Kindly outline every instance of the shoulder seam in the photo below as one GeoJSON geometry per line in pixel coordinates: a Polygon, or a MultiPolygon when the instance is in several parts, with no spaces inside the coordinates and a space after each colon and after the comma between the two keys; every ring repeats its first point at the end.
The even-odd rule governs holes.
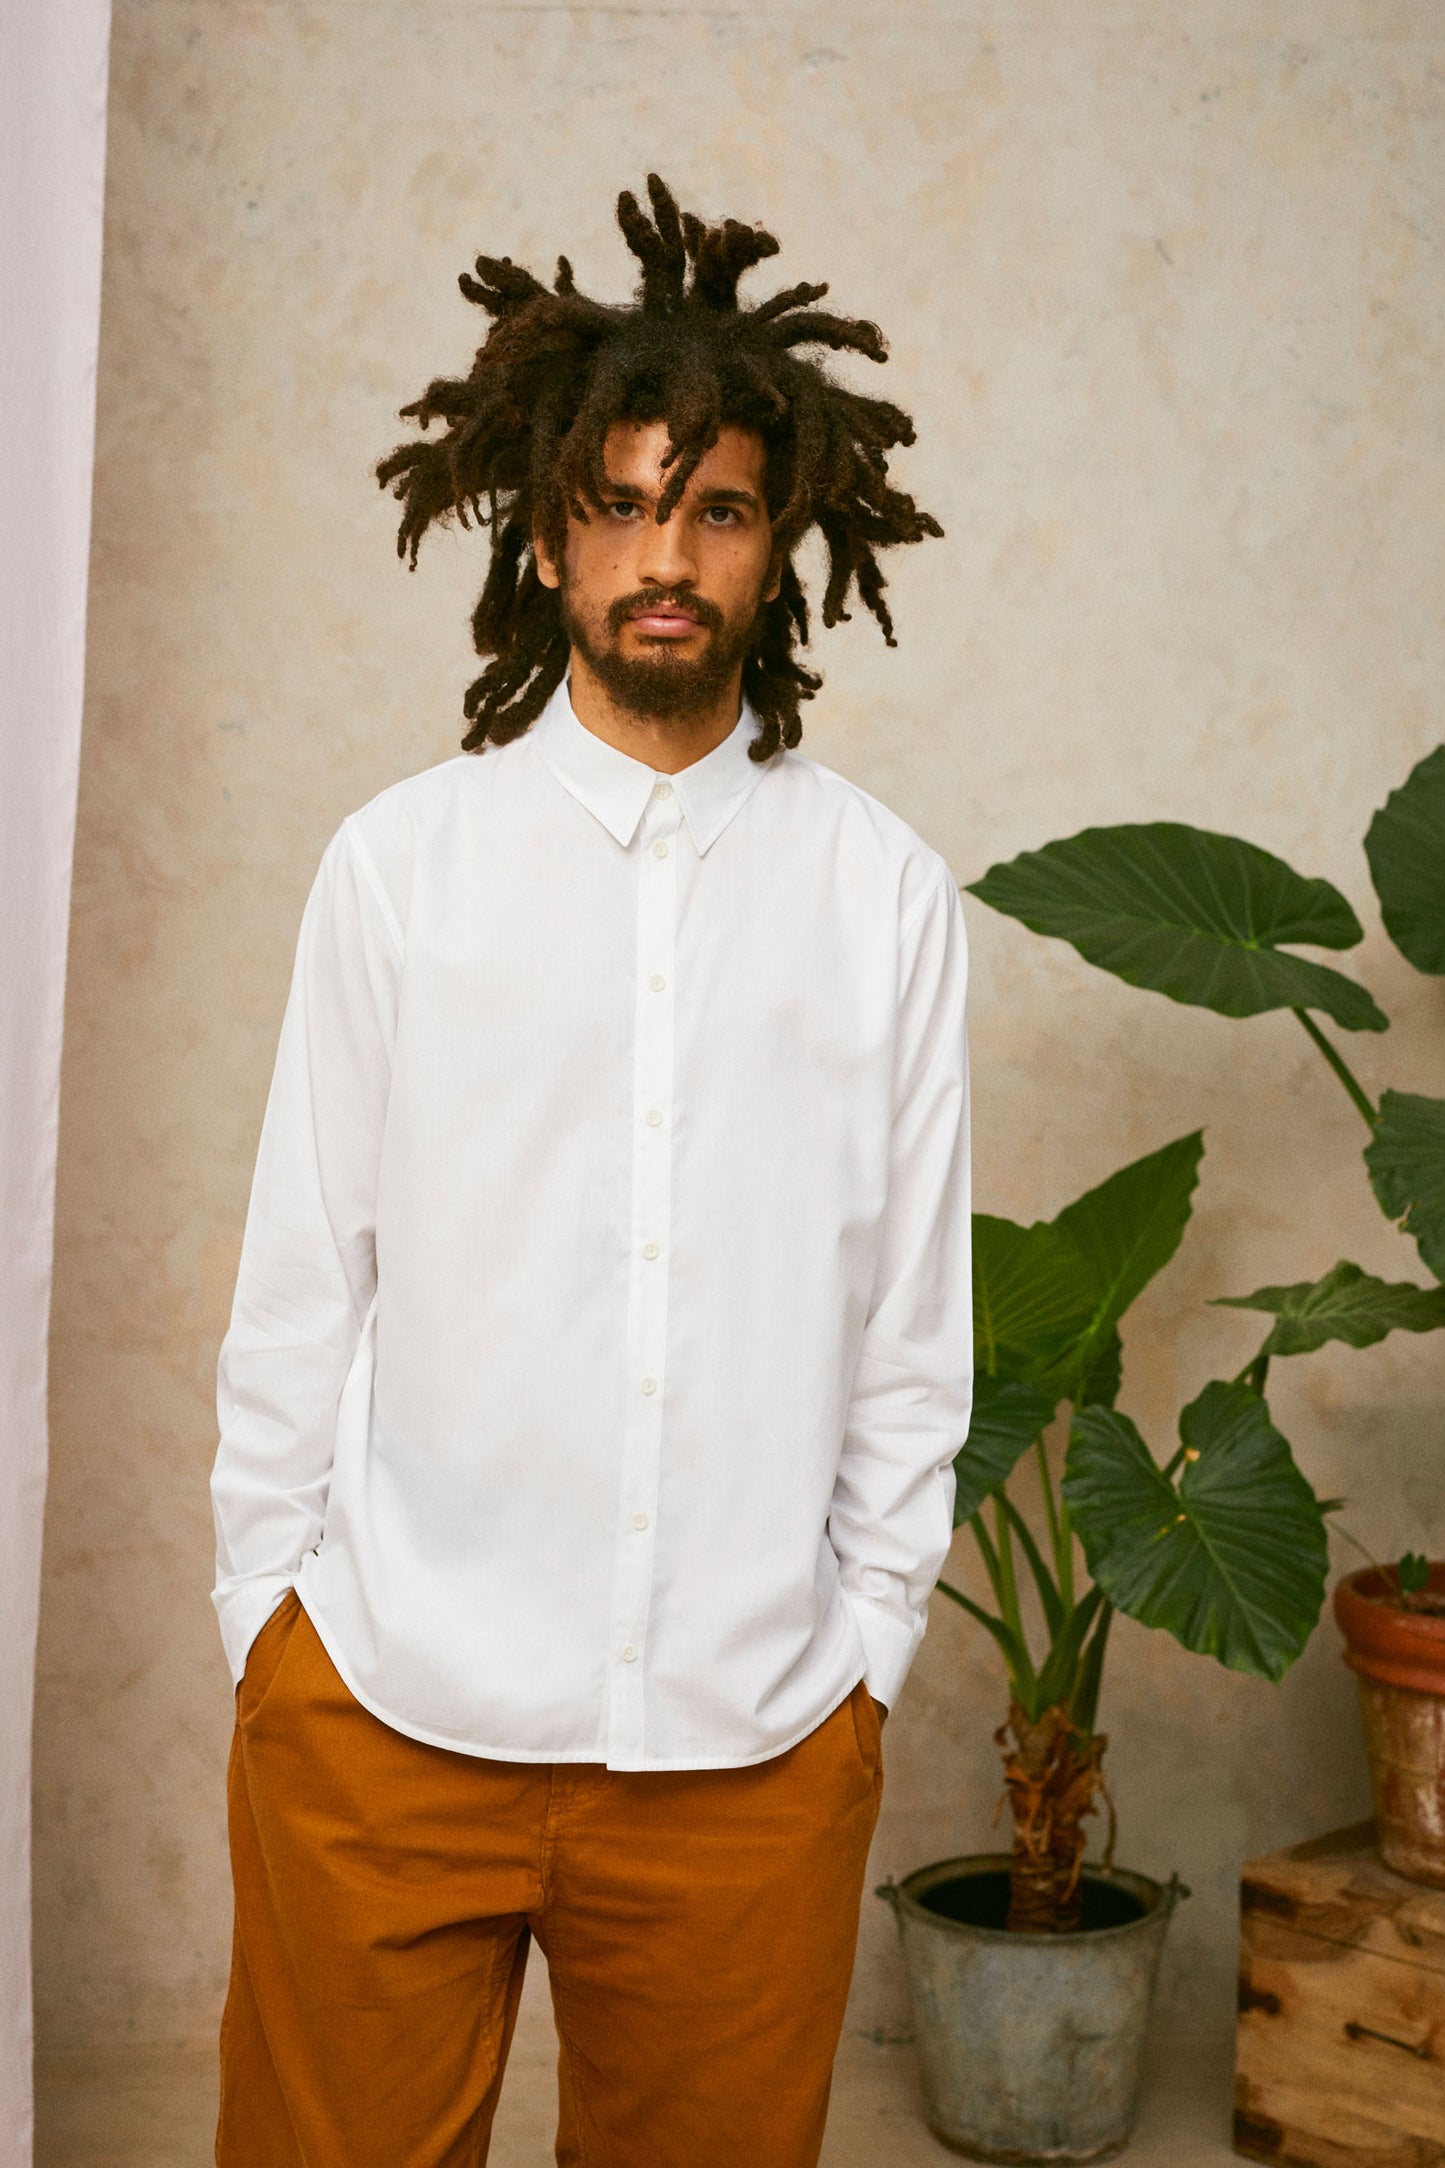
{"type": "Polygon", "coordinates": [[[349,816],[343,824],[343,830],[380,912],[400,958],[405,959],[405,940],[393,906],[369,851],[354,824],[354,816],[349,816]]]}
{"type": "Polygon", "coordinates": [[[947,862],[940,860],[938,874],[900,927],[899,939],[904,939],[917,923],[939,890],[952,881],[953,877],[947,862]]]}

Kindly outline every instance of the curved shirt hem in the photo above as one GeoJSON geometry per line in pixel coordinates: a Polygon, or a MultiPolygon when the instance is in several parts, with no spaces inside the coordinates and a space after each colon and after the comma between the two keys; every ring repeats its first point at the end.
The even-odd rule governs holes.
{"type": "Polygon", "coordinates": [[[357,1685],[333,1638],[332,1631],[297,1581],[296,1594],[346,1689],[367,1712],[396,1732],[424,1744],[480,1759],[530,1764],[593,1764],[621,1773],[661,1773],[752,1767],[781,1756],[812,1733],[845,1703],[867,1674],[861,1667],[843,1691],[792,1736],[760,1753],[725,1762],[703,1756],[653,1761],[610,1762],[591,1752],[545,1751],[484,1746],[405,1721],[383,1708],[357,1685]]]}

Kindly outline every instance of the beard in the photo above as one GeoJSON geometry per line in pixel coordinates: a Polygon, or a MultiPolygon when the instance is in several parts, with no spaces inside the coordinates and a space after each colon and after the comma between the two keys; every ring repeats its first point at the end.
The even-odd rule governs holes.
{"type": "Polygon", "coordinates": [[[644,719],[666,721],[702,714],[716,706],[761,633],[765,606],[760,598],[747,615],[729,620],[717,605],[690,592],[656,589],[627,595],[609,606],[602,630],[595,629],[576,611],[565,580],[560,593],[561,622],[569,642],[618,706],[644,719]],[[655,639],[637,656],[621,652],[622,628],[635,610],[661,602],[672,602],[687,610],[709,635],[700,655],[682,657],[671,640],[655,639]]]}

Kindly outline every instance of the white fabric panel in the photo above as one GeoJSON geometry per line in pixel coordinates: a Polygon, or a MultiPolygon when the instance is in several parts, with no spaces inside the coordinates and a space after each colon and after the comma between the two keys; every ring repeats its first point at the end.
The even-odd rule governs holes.
{"type": "Polygon", "coordinates": [[[81,714],[101,259],[109,0],[0,0],[0,2162],[19,2168],[32,2159],[29,1786],[34,1654],[46,1457],[45,1391],[62,1010],[81,714]]]}

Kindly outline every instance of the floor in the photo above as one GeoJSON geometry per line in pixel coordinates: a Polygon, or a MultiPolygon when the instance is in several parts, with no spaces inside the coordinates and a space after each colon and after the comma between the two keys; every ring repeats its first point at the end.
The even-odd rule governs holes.
{"type": "MultiPolygon", "coordinates": [[[[41,2059],[38,2074],[36,2168],[206,2168],[213,2158],[215,2059],[211,2043],[41,2059]]],[[[840,2047],[822,2168],[944,2168],[955,2156],[933,2139],[922,2120],[913,2048],[851,2034],[840,2047]]],[[[1146,2085],[1137,2132],[1128,2152],[1129,2168],[1218,2168],[1237,2159],[1229,2147],[1230,2043],[1204,2046],[1175,2041],[1163,2043],[1146,2085]]],[[[530,1976],[495,2131],[490,2168],[551,2168],[555,2092],[555,2040],[540,1966],[530,1976]]]]}

